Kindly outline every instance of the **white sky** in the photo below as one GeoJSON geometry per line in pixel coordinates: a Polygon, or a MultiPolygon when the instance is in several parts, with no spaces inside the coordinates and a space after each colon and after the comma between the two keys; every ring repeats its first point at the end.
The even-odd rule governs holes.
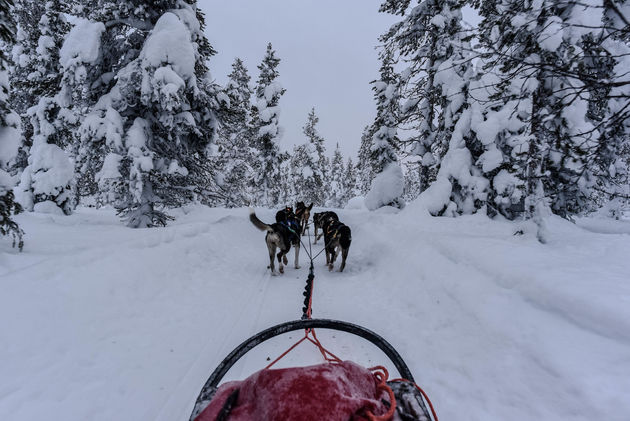
{"type": "Polygon", "coordinates": [[[257,66],[262,59],[268,42],[272,43],[281,61],[279,68],[281,84],[287,91],[281,100],[280,124],[285,130],[280,147],[285,150],[305,141],[302,131],[309,109],[314,106],[319,117],[319,132],[326,140],[327,149],[330,154],[338,141],[345,156],[355,157],[363,128],[374,119],[375,107],[369,82],[378,76],[379,63],[375,49],[379,36],[397,19],[377,11],[382,0],[199,0],[198,4],[206,14],[208,38],[218,53],[210,62],[210,70],[218,83],[224,84],[235,56],[243,59],[255,84],[258,74],[257,66]]]}

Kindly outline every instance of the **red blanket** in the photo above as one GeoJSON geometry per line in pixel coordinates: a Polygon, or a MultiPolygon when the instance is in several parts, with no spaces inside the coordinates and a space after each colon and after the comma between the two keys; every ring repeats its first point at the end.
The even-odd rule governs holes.
{"type": "Polygon", "coordinates": [[[230,396],[238,389],[238,398],[229,413],[228,421],[252,421],[256,420],[277,421],[297,420],[304,421],[332,421],[365,420],[365,411],[368,410],[377,415],[385,414],[388,410],[380,400],[385,397],[377,389],[377,380],[370,371],[354,363],[346,361],[339,364],[327,363],[306,367],[261,370],[243,381],[231,382],[221,385],[209,406],[194,421],[215,421],[230,396]]]}

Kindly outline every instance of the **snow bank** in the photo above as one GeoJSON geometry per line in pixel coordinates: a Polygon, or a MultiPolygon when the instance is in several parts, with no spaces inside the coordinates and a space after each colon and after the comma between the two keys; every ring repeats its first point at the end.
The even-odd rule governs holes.
{"type": "Polygon", "coordinates": [[[345,209],[358,210],[365,210],[367,209],[365,203],[365,198],[361,196],[357,196],[350,199],[345,207],[345,209]]]}
{"type": "Polygon", "coordinates": [[[390,206],[394,201],[398,205],[405,205],[396,201],[402,196],[404,183],[402,170],[398,163],[390,163],[384,170],[375,177],[370,190],[365,199],[365,206],[370,210],[375,210],[383,206],[390,206]]]}

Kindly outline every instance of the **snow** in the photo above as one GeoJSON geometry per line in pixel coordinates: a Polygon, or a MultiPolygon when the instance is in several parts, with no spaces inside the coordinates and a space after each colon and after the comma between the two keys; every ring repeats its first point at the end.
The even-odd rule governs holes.
{"type": "Polygon", "coordinates": [[[541,32],[538,37],[538,41],[541,47],[551,52],[555,52],[561,44],[563,40],[563,30],[562,26],[563,24],[561,18],[557,16],[552,16],[547,19],[541,32]]]}
{"type": "Polygon", "coordinates": [[[34,212],[53,215],[64,216],[63,212],[59,206],[53,201],[48,200],[48,201],[39,202],[34,204],[33,209],[34,212]]]}
{"type": "Polygon", "coordinates": [[[31,173],[33,194],[37,195],[40,194],[55,195],[60,193],[61,189],[70,184],[74,176],[74,167],[72,162],[64,151],[59,146],[45,143],[39,143],[32,146],[29,161],[29,166],[31,173]]]}
{"type": "Polygon", "coordinates": [[[352,198],[348,201],[348,202],[345,208],[345,209],[360,210],[365,210],[367,209],[365,205],[365,198],[361,196],[357,196],[352,198]]]}
{"type": "Polygon", "coordinates": [[[64,69],[68,69],[77,64],[94,64],[99,57],[100,51],[100,38],[105,29],[103,22],[93,22],[86,19],[78,18],[76,21],[76,25],[72,28],[60,50],[60,64],[64,69]]]}
{"type": "Polygon", "coordinates": [[[105,156],[102,167],[95,175],[96,180],[100,182],[101,180],[104,181],[110,179],[115,179],[122,176],[119,170],[119,166],[123,158],[124,157],[120,155],[115,153],[110,153],[105,156]]]}
{"type": "Polygon", "coordinates": [[[366,196],[365,201],[366,207],[371,210],[375,210],[385,205],[388,205],[397,200],[402,196],[403,190],[403,175],[401,167],[396,163],[391,163],[386,166],[381,173],[377,174],[372,183],[371,189],[366,196]]]}
{"type": "MultiPolygon", "coordinates": [[[[20,132],[18,128],[10,126],[0,127],[0,169],[15,158],[17,154],[20,142],[20,132]]],[[[6,116],[11,117],[12,115],[6,116]]]]}
{"type": "Polygon", "coordinates": [[[191,36],[189,30],[176,14],[168,12],[160,17],[151,34],[147,39],[142,50],[141,55],[142,60],[145,67],[159,68],[169,64],[177,74],[183,78],[188,80],[194,77],[195,56],[195,52],[191,43],[191,36]]]}
{"type": "MultiPolygon", "coordinates": [[[[627,421],[630,417],[630,285],[627,280],[630,269],[630,222],[622,221],[579,220],[577,226],[552,216],[548,222],[549,244],[538,243],[533,226],[489,220],[479,215],[433,219],[415,202],[396,215],[357,210],[336,210],[341,220],[352,228],[353,241],[344,273],[325,271],[323,255],[315,263],[314,316],[356,322],[384,336],[400,352],[418,381],[431,398],[442,420],[593,420],[627,421]],[[524,229],[524,235],[513,235],[517,229],[524,229]]],[[[17,253],[7,241],[0,242],[0,317],[7,322],[0,324],[0,419],[18,421],[41,419],[86,420],[187,420],[196,396],[212,370],[241,341],[271,325],[300,317],[307,267],[304,249],[301,254],[302,269],[288,268],[284,276],[270,277],[263,235],[247,221],[247,209],[226,210],[191,207],[177,212],[178,219],[166,228],[131,230],[121,226],[113,210],[80,208],[71,216],[25,213],[15,217],[27,234],[24,253],[17,253]]],[[[372,345],[346,334],[318,330],[318,337],[333,353],[366,366],[385,363],[395,377],[396,372],[372,345]]],[[[299,339],[297,334],[284,336],[255,349],[231,371],[225,380],[246,378],[299,339]]],[[[321,362],[315,348],[305,343],[292,352],[282,366],[321,362]]],[[[272,221],[275,210],[257,210],[262,221],[272,221]]]]}

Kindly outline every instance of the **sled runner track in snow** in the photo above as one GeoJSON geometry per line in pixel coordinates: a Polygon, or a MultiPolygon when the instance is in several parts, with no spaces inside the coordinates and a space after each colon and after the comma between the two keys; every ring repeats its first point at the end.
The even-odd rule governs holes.
{"type": "MultiPolygon", "coordinates": [[[[190,376],[190,375],[200,369],[203,358],[214,343],[214,338],[211,337],[206,341],[198,355],[185,373],[180,379],[178,383],[177,390],[190,376]]],[[[260,276],[253,282],[253,286],[245,299],[243,308],[252,308],[252,304],[257,294],[257,286],[263,284],[263,294],[266,294],[269,283],[270,276],[266,270],[261,270],[260,276]]],[[[236,327],[240,324],[246,311],[241,311],[234,322],[227,323],[230,319],[226,318],[219,329],[223,332],[232,332],[237,331],[236,327]]],[[[217,355],[221,355],[229,340],[231,335],[227,333],[218,349],[217,355]]],[[[162,416],[163,410],[168,406],[173,394],[171,394],[166,402],[162,406],[158,414],[157,419],[169,419],[162,416]]],[[[263,305],[264,300],[260,300],[256,312],[257,316],[255,320],[259,320],[263,305]]]]}

